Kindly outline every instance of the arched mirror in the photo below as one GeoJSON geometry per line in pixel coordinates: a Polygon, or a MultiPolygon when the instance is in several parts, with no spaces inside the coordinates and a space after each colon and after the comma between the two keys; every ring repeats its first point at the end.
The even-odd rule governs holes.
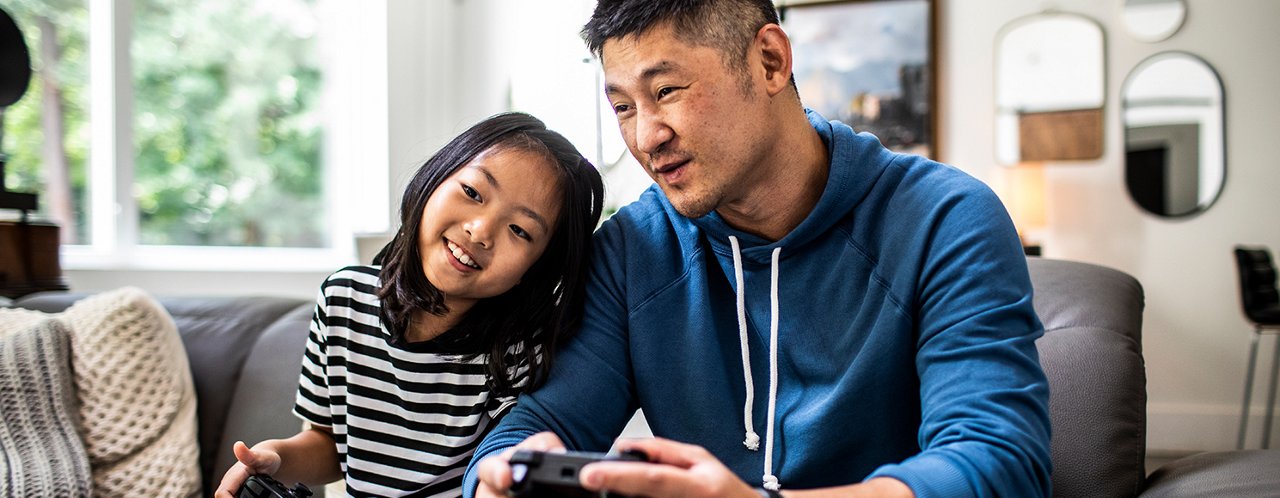
{"type": "Polygon", "coordinates": [[[1125,178],[1127,190],[1137,205],[1155,215],[1166,217],[1188,216],[1204,211],[1214,202],[1223,187],[1225,176],[1225,126],[1222,84],[1216,72],[1202,59],[1184,52],[1164,52],[1143,60],[1127,77],[1121,93],[1125,134],[1125,178]]]}
{"type": "Polygon", "coordinates": [[[1105,101],[1104,33],[1097,23],[1083,16],[1064,13],[1045,13],[1022,18],[1004,27],[997,36],[996,73],[996,157],[999,163],[1007,165],[1033,161],[1076,160],[1101,158],[1103,146],[1103,109],[1105,101]]]}
{"type": "Polygon", "coordinates": [[[1136,39],[1148,42],[1155,42],[1163,40],[1173,35],[1182,25],[1186,17],[1187,8],[1184,0],[1123,0],[1122,15],[1123,22],[1128,32],[1136,39]]]}

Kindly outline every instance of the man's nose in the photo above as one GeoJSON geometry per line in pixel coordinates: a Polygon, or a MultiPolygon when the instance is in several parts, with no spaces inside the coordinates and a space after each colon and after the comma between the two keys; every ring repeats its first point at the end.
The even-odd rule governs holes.
{"type": "Polygon", "coordinates": [[[669,127],[661,113],[650,111],[638,110],[636,117],[636,144],[639,150],[648,155],[652,155],[660,151],[674,136],[673,130],[669,127]]]}

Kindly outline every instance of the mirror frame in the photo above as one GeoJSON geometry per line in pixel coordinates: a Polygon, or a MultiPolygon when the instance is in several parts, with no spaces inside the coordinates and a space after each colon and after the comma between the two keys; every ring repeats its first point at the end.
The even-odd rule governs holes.
{"type": "Polygon", "coordinates": [[[1119,0],[1120,4],[1119,13],[1120,21],[1126,33],[1134,39],[1144,42],[1153,43],[1162,41],[1167,39],[1178,33],[1186,23],[1189,9],[1186,0],[1165,0],[1165,1],[1178,4],[1181,8],[1180,16],[1178,17],[1177,22],[1159,31],[1148,34],[1138,32],[1133,27],[1126,12],[1127,5],[1134,0],[1119,0]]]}
{"type": "MultiPolygon", "coordinates": [[[[1203,58],[1193,53],[1181,50],[1167,50],[1154,53],[1144,57],[1130,69],[1121,86],[1119,95],[1120,115],[1120,124],[1123,134],[1123,140],[1121,172],[1126,197],[1140,212],[1166,220],[1180,220],[1193,218],[1209,210],[1221,198],[1226,186],[1228,177],[1227,102],[1226,90],[1221,76],[1216,69],[1203,58]],[[1165,214],[1152,212],[1135,199],[1129,186],[1127,153],[1128,149],[1129,131],[1125,115],[1127,109],[1126,100],[1127,91],[1137,73],[1159,59],[1174,56],[1188,58],[1202,65],[1214,77],[1219,97],[1219,108],[1217,113],[1221,121],[1221,127],[1219,131],[1221,142],[1221,181],[1212,197],[1202,204],[1198,202],[1196,209],[1181,214],[1165,214]]],[[[1204,165],[1198,165],[1198,169],[1204,165]]]]}
{"type": "MultiPolygon", "coordinates": [[[[993,92],[994,116],[992,150],[995,163],[1004,167],[1014,167],[1026,161],[1043,162],[1087,162],[1101,160],[1107,153],[1106,113],[1110,100],[1109,91],[1109,75],[1108,38],[1106,30],[1101,22],[1085,14],[1050,9],[1018,17],[1006,23],[997,30],[993,48],[993,92]],[[1001,63],[1002,43],[1009,33],[1039,19],[1052,19],[1054,18],[1069,18],[1086,22],[1096,29],[1100,46],[1099,74],[1100,100],[1096,108],[1083,109],[1079,108],[1064,109],[1056,112],[1097,111],[1096,122],[1092,125],[1097,127],[1098,152],[1096,156],[1088,157],[1073,157],[1025,159],[1020,152],[1016,161],[1010,162],[1005,161],[1001,153],[1000,122],[1002,116],[1001,97],[1001,63]]],[[[1015,127],[1014,134],[1020,134],[1015,127]]]]}

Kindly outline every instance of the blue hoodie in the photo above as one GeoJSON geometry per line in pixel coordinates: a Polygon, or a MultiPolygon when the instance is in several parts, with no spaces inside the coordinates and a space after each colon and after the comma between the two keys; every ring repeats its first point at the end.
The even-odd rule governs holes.
{"type": "Polygon", "coordinates": [[[705,447],[747,483],[757,486],[774,479],[784,490],[847,485],[882,475],[902,480],[920,497],[1048,496],[1050,492],[1048,389],[1033,341],[1044,333],[1032,306],[1031,285],[1019,241],[1001,202],[984,184],[950,166],[886,150],[876,138],[809,112],[809,120],[830,150],[828,182],[813,212],[781,240],[771,242],[730,227],[715,213],[693,220],[677,213],[656,185],[603,224],[597,234],[582,331],[561,350],[546,385],[524,397],[479,446],[463,487],[469,497],[476,486],[475,462],[543,430],[555,431],[570,449],[602,451],[610,446],[636,408],[642,408],[655,435],[705,447]]]}

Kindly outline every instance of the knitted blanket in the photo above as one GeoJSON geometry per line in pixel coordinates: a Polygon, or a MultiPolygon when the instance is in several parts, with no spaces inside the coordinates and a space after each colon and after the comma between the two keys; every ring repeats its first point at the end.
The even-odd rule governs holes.
{"type": "Polygon", "coordinates": [[[70,368],[70,332],[65,324],[55,319],[44,319],[34,323],[29,320],[6,320],[0,315],[0,440],[0,497],[68,496],[72,497],[90,496],[92,476],[85,448],[77,432],[75,395],[70,368]]]}
{"type": "MultiPolygon", "coordinates": [[[[88,296],[61,313],[52,315],[25,309],[0,309],[0,329],[10,329],[52,318],[68,329],[70,340],[69,370],[75,402],[61,413],[71,414],[89,464],[94,496],[192,497],[200,494],[199,450],[197,442],[196,397],[185,350],[173,320],[159,303],[138,288],[124,288],[88,296]]],[[[75,493],[20,493],[12,496],[69,496],[75,493]]],[[[6,401],[4,409],[7,416],[10,404],[6,401]]],[[[0,453],[8,453],[8,447],[2,447],[0,453]]]]}

